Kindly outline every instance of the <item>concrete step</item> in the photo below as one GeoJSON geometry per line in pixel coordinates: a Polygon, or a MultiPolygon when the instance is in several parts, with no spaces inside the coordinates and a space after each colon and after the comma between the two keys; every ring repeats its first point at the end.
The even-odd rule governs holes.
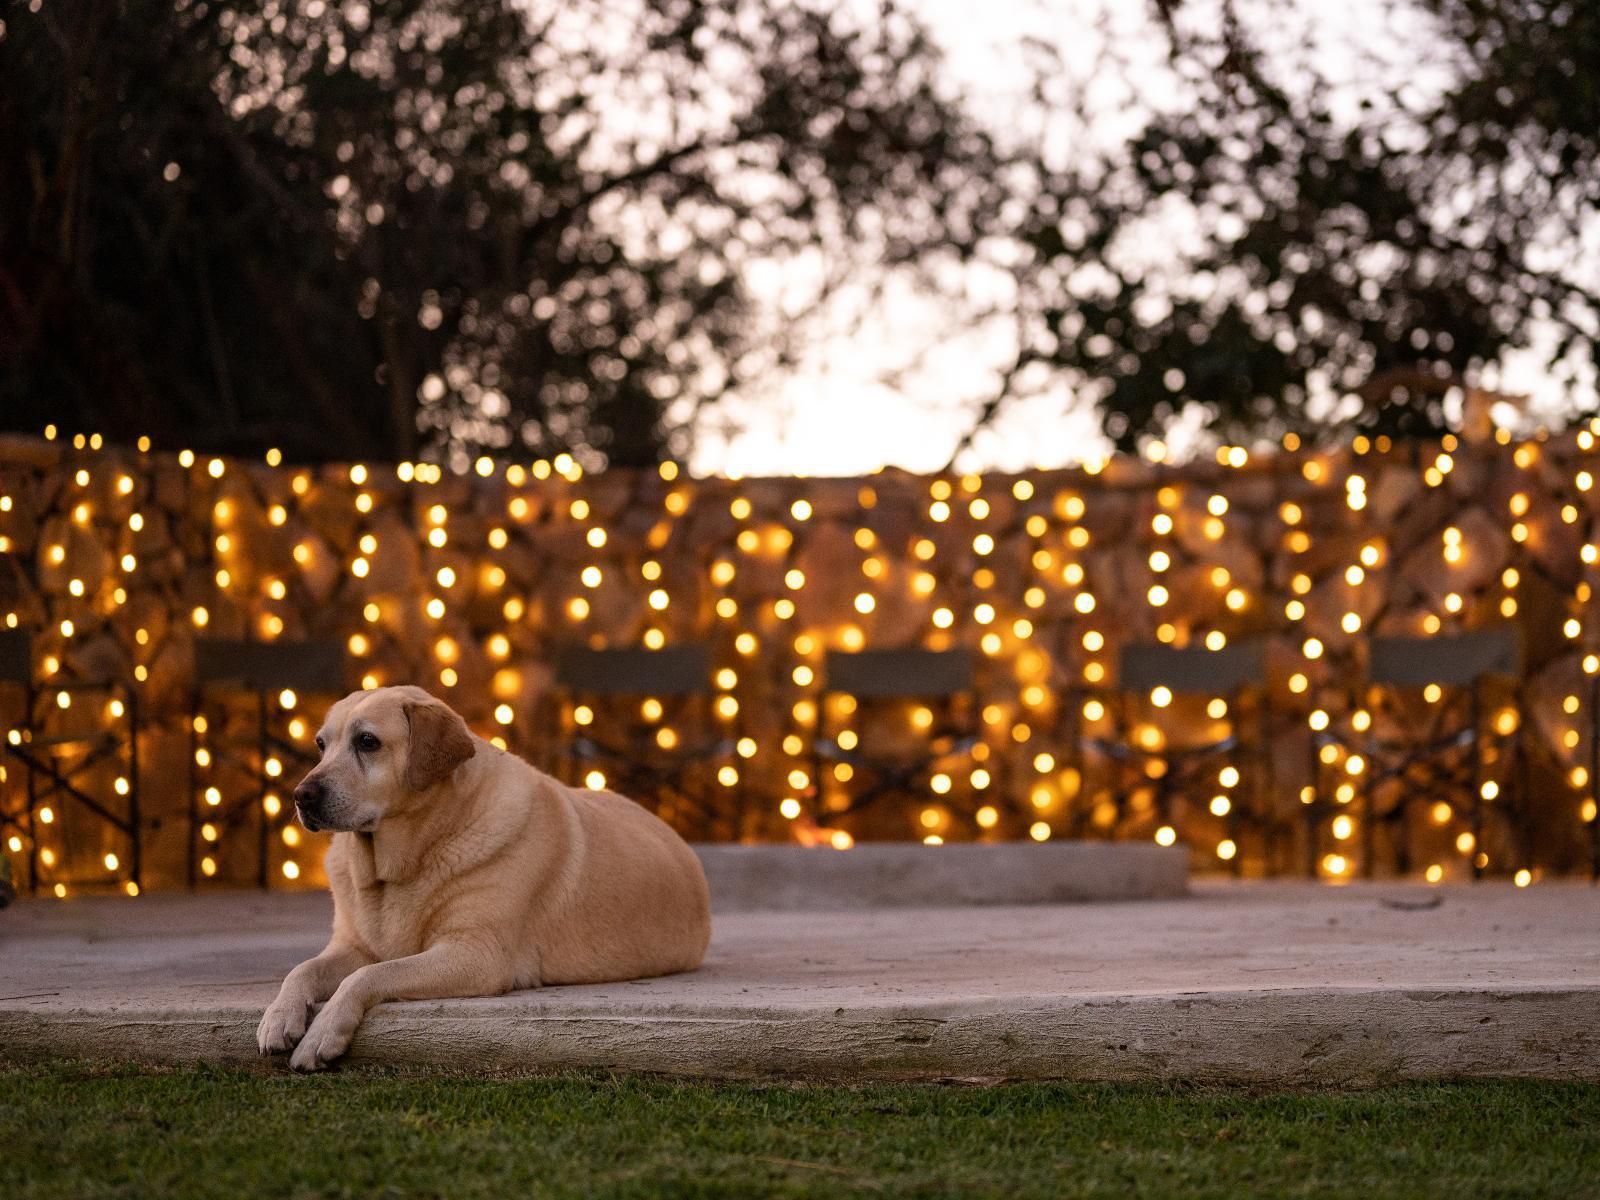
{"type": "MultiPolygon", "coordinates": [[[[487,998],[382,1005],[367,1016],[348,1062],[414,1064],[473,1070],[603,1068],[710,1077],[1167,1079],[1281,1085],[1368,1083],[1404,1079],[1491,1076],[1600,1080],[1600,891],[1581,884],[1546,884],[1521,890],[1497,883],[1437,888],[1196,882],[1188,898],[1124,903],[731,913],[719,916],[708,961],[697,973],[625,984],[552,988],[487,998]]],[[[0,914],[0,1054],[11,1058],[68,1055],[124,1060],[257,1062],[253,1028],[286,970],[321,947],[330,915],[325,896],[237,894],[21,902],[0,914]]]]}
{"type": "Polygon", "coordinates": [[[929,846],[918,843],[865,843],[842,852],[830,848],[764,845],[697,845],[716,911],[814,911],[877,907],[1052,904],[1091,901],[1171,898],[1184,895],[1188,874],[1188,851],[1146,843],[1055,841],[1047,843],[967,843],[929,846]]]}

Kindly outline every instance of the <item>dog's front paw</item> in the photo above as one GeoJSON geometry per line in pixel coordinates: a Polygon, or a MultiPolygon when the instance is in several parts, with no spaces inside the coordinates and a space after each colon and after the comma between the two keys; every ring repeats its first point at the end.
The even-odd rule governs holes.
{"type": "Polygon", "coordinates": [[[299,995],[280,993],[265,1012],[258,1026],[257,1037],[260,1053],[264,1055],[287,1052],[295,1047],[306,1031],[310,1000],[299,995]]]}
{"type": "Polygon", "coordinates": [[[362,1014],[343,1005],[329,1004],[316,1018],[299,1041],[290,1060],[290,1066],[298,1072],[312,1072],[324,1069],[347,1051],[362,1014]]]}

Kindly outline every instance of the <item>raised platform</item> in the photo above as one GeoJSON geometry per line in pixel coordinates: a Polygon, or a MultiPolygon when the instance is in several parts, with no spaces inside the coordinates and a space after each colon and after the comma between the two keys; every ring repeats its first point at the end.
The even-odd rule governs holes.
{"type": "MultiPolygon", "coordinates": [[[[358,1034],[350,1060],[490,1069],[612,1068],[689,1075],[855,1078],[1032,1077],[1198,1080],[1300,1085],[1479,1075],[1600,1079],[1600,892],[1582,884],[1411,888],[1400,885],[1197,884],[1188,899],[1064,906],[932,908],[721,914],[707,964],[695,974],[621,985],[556,988],[486,999],[390,1004],[374,1010],[358,1034]]],[[[0,914],[0,1055],[255,1062],[254,1027],[284,971],[320,947],[330,913],[325,896],[241,894],[24,902],[0,914]]]]}
{"type": "Polygon", "coordinates": [[[830,849],[766,845],[697,845],[716,911],[821,911],[884,907],[1049,904],[1091,901],[1172,898],[1184,895],[1188,877],[1188,850],[1145,843],[1055,841],[1046,843],[967,843],[938,846],[896,843],[861,844],[844,853],[830,849]]]}

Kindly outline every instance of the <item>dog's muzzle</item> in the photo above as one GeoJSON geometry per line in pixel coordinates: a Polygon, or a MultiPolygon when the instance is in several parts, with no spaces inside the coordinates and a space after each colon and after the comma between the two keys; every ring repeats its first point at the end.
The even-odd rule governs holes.
{"type": "Polygon", "coordinates": [[[294,791],[294,799],[297,813],[301,822],[309,832],[318,832],[325,824],[322,809],[327,797],[327,792],[320,780],[308,779],[301,782],[294,791]]]}

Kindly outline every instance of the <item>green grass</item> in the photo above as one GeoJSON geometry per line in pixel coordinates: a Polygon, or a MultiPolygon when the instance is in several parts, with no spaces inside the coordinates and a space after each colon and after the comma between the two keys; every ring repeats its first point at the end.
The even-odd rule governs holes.
{"type": "Polygon", "coordinates": [[[1018,1084],[1000,1086],[708,1084],[596,1075],[492,1078],[366,1070],[310,1078],[230,1069],[164,1069],[57,1064],[0,1067],[0,1197],[281,1197],[969,1196],[1281,1196],[1422,1197],[1600,1196],[1600,1086],[1516,1082],[1410,1085],[1363,1091],[1265,1092],[1166,1086],[1018,1084]]]}

